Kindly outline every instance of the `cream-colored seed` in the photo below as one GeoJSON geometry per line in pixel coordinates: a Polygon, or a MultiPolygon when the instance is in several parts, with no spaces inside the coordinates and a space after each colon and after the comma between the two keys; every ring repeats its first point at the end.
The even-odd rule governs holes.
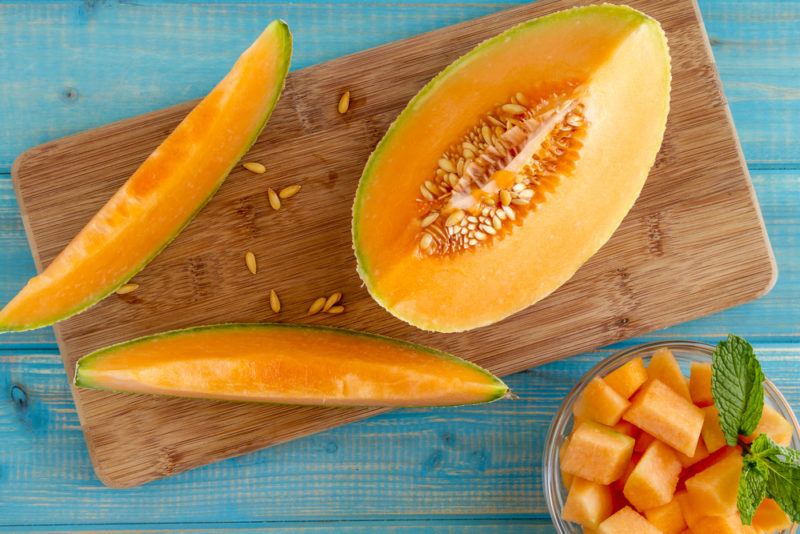
{"type": "Polygon", "coordinates": [[[434,201],[434,197],[432,193],[426,188],[424,184],[420,186],[420,192],[422,196],[426,199],[430,201],[434,201]]]}
{"type": "Polygon", "coordinates": [[[327,310],[327,313],[334,314],[340,314],[344,312],[345,310],[344,306],[339,305],[335,306],[334,306],[327,310]]]}
{"type": "Polygon", "coordinates": [[[511,202],[512,198],[510,193],[508,190],[504,189],[502,191],[501,189],[499,196],[500,196],[501,204],[504,206],[508,206],[511,202]]]}
{"type": "Polygon", "coordinates": [[[465,217],[465,213],[460,209],[451,213],[448,217],[445,223],[445,226],[453,226],[462,222],[465,217]]]}
{"type": "Polygon", "coordinates": [[[523,114],[527,112],[527,108],[521,105],[511,103],[513,104],[504,104],[501,108],[504,113],[511,115],[519,115],[523,114]]]}
{"type": "Polygon", "coordinates": [[[528,200],[532,199],[534,195],[534,191],[530,189],[525,189],[519,192],[519,197],[522,199],[528,200]]]}
{"type": "Polygon", "coordinates": [[[476,231],[474,235],[474,237],[480,241],[486,240],[488,236],[484,233],[480,231],[476,231]]]}
{"type": "Polygon", "coordinates": [[[426,250],[430,248],[433,243],[433,236],[428,233],[424,233],[420,240],[420,244],[419,245],[422,250],[426,250]]]}
{"type": "Polygon", "coordinates": [[[258,174],[262,174],[266,172],[266,168],[263,164],[256,162],[245,162],[242,166],[246,169],[254,173],[258,174]]]}
{"type": "Polygon", "coordinates": [[[512,200],[512,204],[515,205],[525,205],[529,204],[530,201],[527,199],[519,198],[515,198],[513,199],[512,200]]]}
{"type": "Polygon", "coordinates": [[[252,274],[257,274],[257,264],[255,254],[251,251],[247,251],[245,254],[245,262],[248,269],[252,274]]]}
{"type": "Polygon", "coordinates": [[[323,307],[323,311],[327,312],[342,299],[342,292],[335,292],[327,298],[323,307]]]}
{"type": "Polygon", "coordinates": [[[524,183],[516,183],[512,188],[513,192],[518,193],[526,188],[524,183]]]}
{"type": "Polygon", "coordinates": [[[496,215],[492,217],[492,224],[495,229],[498,230],[502,228],[502,222],[498,215],[496,215]]]}
{"type": "Polygon", "coordinates": [[[458,170],[451,160],[446,158],[441,158],[438,163],[440,169],[447,173],[454,173],[458,170]]]}
{"type": "Polygon", "coordinates": [[[341,96],[339,100],[337,109],[340,114],[344,114],[348,111],[350,104],[350,90],[346,90],[341,96]]]}
{"type": "Polygon", "coordinates": [[[515,96],[518,103],[524,106],[528,106],[529,104],[528,100],[523,93],[519,92],[517,92],[515,96]]]}
{"type": "Polygon", "coordinates": [[[501,222],[506,220],[507,218],[506,212],[502,210],[504,209],[500,209],[496,211],[496,216],[501,222]]]}
{"type": "Polygon", "coordinates": [[[319,313],[323,308],[325,304],[327,299],[324,297],[319,297],[312,303],[308,311],[307,315],[313,315],[319,313]]]}
{"type": "Polygon", "coordinates": [[[281,189],[278,194],[280,199],[286,199],[290,198],[298,193],[302,186],[298,184],[294,184],[281,189]]]}
{"type": "Polygon", "coordinates": [[[272,188],[268,188],[268,197],[269,203],[273,210],[279,210],[281,206],[281,202],[278,195],[272,188]]]}
{"type": "Polygon", "coordinates": [[[440,193],[439,189],[432,181],[428,180],[424,182],[425,187],[433,194],[436,195],[440,193]]]}
{"type": "Polygon", "coordinates": [[[516,217],[516,215],[512,208],[510,206],[504,205],[503,210],[509,220],[514,221],[515,221],[516,217]]]}
{"type": "Polygon", "coordinates": [[[116,294],[121,295],[129,294],[139,288],[139,284],[135,283],[126,283],[116,290],[116,294]]]}
{"type": "MultiPolygon", "coordinates": [[[[429,226],[435,222],[439,217],[440,213],[435,211],[430,213],[422,220],[421,225],[424,229],[425,228],[429,226]]],[[[426,248],[428,247],[423,247],[426,248]]]]}
{"type": "Polygon", "coordinates": [[[270,307],[274,313],[279,313],[281,308],[280,300],[275,290],[270,290],[269,301],[270,299],[270,307]]]}

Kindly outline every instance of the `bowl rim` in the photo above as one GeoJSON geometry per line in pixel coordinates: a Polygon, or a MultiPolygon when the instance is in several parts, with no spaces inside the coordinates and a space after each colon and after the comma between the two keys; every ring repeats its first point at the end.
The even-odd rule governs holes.
{"type": "MultiPolygon", "coordinates": [[[[681,339],[653,341],[618,350],[596,363],[585,373],[564,398],[552,419],[545,438],[541,467],[543,492],[551,520],[559,534],[570,534],[582,531],[573,529],[578,526],[562,519],[560,514],[565,501],[559,466],[559,453],[566,430],[572,418],[572,407],[576,399],[588,382],[597,376],[603,376],[638,355],[645,353],[651,355],[656,349],[663,348],[705,356],[710,359],[716,346],[705,342],[681,339]]],[[[773,382],[765,377],[764,384],[765,395],[779,412],[788,419],[794,430],[792,441],[793,447],[800,447],[800,424],[790,404],[773,382]]],[[[793,524],[790,528],[782,530],[780,534],[795,534],[799,525],[793,524]]],[[[679,359],[687,359],[682,354],[679,359]]]]}

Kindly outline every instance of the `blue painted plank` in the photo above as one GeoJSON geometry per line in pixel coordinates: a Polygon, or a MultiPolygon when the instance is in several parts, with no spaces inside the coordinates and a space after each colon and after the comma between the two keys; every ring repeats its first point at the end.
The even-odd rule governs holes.
{"type": "MultiPolygon", "coordinates": [[[[104,488],[94,479],[61,366],[55,354],[0,352],[0,444],[0,525],[82,524],[141,524],[145,510],[147,523],[231,522],[276,521],[435,519],[547,520],[547,513],[541,490],[541,454],[545,432],[563,397],[587,369],[610,351],[599,351],[510,376],[508,382],[521,399],[474,407],[399,411],[193,471],[135,489],[119,491],[104,488]]],[[[756,348],[768,377],[774,380],[795,408],[800,408],[800,387],[795,369],[800,362],[800,346],[789,344],[757,344],[756,348]]]]}

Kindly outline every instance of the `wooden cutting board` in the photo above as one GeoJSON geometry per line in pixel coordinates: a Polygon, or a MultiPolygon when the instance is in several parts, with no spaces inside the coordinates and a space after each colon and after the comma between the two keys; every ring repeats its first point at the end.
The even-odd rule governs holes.
{"type": "MultiPolygon", "coordinates": [[[[574,5],[569,1],[546,0],[293,72],[274,116],[246,159],[264,162],[269,171],[260,177],[237,167],[217,195],[182,234],[135,279],[141,287],[127,296],[113,295],[87,312],[55,326],[60,349],[70,380],[78,357],[102,346],[154,332],[200,324],[241,321],[306,322],[369,330],[445,349],[504,375],[736,305],[764,294],[774,283],[776,267],[696,5],[692,0],[634,0],[629,3],[660,20],[667,31],[673,60],[672,110],[663,147],[639,201],[609,243],[554,295],[494,326],[459,334],[426,333],[404,324],[381,309],[368,295],[356,273],[350,238],[350,210],[359,175],[368,154],[405,103],[438,71],[482,40],[527,19],[574,5]],[[343,290],[345,314],[305,316],[313,298],[343,290]],[[276,212],[268,206],[265,190],[300,183],[303,191],[276,212]],[[348,88],[353,94],[349,113],[340,116],[335,109],[340,94],[348,88]],[[283,311],[276,317],[268,306],[268,290],[275,288],[283,301],[283,311]],[[248,249],[256,254],[260,271],[251,276],[242,259],[248,249]]],[[[98,477],[109,486],[125,488],[366,417],[381,410],[268,406],[184,400],[72,390],[98,477]]],[[[190,102],[34,147],[16,160],[13,173],[25,225],[38,268],[46,266],[192,107],[190,102]]]]}

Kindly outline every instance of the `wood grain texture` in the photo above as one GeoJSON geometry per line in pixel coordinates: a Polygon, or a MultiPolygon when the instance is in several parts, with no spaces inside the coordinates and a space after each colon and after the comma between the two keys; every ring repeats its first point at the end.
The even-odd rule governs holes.
{"type": "MultiPolygon", "coordinates": [[[[541,2],[292,73],[280,106],[247,158],[267,162],[269,175],[259,178],[238,169],[190,227],[135,280],[142,285],[134,294],[109,298],[95,308],[56,327],[63,359],[70,375],[76,358],[100,346],[157,331],[203,323],[271,320],[265,297],[270,287],[280,290],[286,308],[279,320],[326,323],[378,332],[448,349],[503,375],[737,304],[764,294],[775,276],[768,244],[693,2],[666,3],[646,1],[632,3],[660,20],[668,33],[673,59],[673,107],[664,146],[639,202],[609,244],[555,295],[495,326],[463,334],[447,335],[419,332],[383,312],[360,286],[350,248],[349,225],[352,196],[365,158],[406,101],[441,68],[483,39],[523,20],[570,5],[563,1],[541,2]],[[343,289],[348,310],[342,317],[304,316],[311,299],[343,289]],[[305,190],[275,213],[263,199],[266,184],[277,187],[300,181],[305,190]],[[243,268],[242,253],[253,249],[265,268],[254,278],[243,268]],[[338,116],[334,102],[345,88],[352,90],[351,112],[338,116]]],[[[75,399],[98,476],[110,486],[127,487],[378,413],[375,409],[332,409],[246,405],[119,395],[76,389],[75,399]]],[[[47,264],[105,200],[190,109],[191,102],[34,148],[18,158],[14,171],[23,216],[38,266],[47,264]]]]}

